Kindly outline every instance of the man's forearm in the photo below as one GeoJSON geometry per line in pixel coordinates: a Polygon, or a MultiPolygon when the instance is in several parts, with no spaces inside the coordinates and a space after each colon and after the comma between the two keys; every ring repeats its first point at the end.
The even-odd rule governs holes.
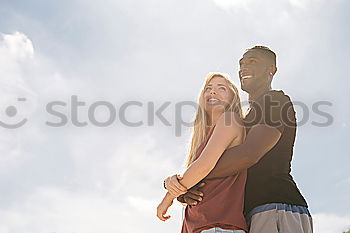
{"type": "Polygon", "coordinates": [[[226,177],[234,174],[243,169],[247,169],[255,164],[269,151],[274,147],[279,140],[281,136],[281,132],[277,129],[269,126],[263,125],[255,125],[249,132],[245,141],[241,144],[235,147],[225,150],[215,167],[209,174],[206,178],[217,178],[226,177]]]}
{"type": "Polygon", "coordinates": [[[219,178],[230,176],[235,174],[239,171],[243,169],[249,168],[251,166],[255,163],[252,159],[253,156],[251,156],[252,151],[246,149],[244,144],[242,144],[225,150],[221,157],[214,168],[209,174],[206,178],[208,179],[219,178]]]}

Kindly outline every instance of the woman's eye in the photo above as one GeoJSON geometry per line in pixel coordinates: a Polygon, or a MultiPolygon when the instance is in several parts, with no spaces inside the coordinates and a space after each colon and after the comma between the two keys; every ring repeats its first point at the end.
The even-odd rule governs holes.
{"type": "Polygon", "coordinates": [[[210,89],[212,88],[209,87],[205,88],[205,91],[212,90],[210,89]]]}
{"type": "Polygon", "coordinates": [[[223,90],[227,90],[223,87],[218,88],[220,89],[223,90]]]}

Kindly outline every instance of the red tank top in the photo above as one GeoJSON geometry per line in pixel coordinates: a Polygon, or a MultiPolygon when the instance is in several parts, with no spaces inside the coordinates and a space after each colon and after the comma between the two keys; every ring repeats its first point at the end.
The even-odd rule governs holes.
{"type": "MultiPolygon", "coordinates": [[[[244,193],[247,173],[246,169],[235,175],[223,178],[211,179],[210,180],[204,179],[206,185],[201,189],[204,195],[202,200],[195,206],[187,206],[185,210],[185,215],[181,233],[200,233],[201,231],[215,227],[219,227],[223,229],[234,230],[243,230],[247,231],[247,225],[243,214],[244,200],[244,193]]],[[[213,131],[213,128],[207,136],[205,140],[199,147],[196,152],[196,158],[198,158],[205,147],[213,131]]]]}

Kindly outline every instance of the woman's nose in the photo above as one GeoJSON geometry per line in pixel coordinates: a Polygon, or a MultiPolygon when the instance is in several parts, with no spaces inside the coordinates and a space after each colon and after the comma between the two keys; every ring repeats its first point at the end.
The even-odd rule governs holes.
{"type": "Polygon", "coordinates": [[[210,90],[210,94],[216,94],[216,90],[215,92],[214,88],[210,90]]]}

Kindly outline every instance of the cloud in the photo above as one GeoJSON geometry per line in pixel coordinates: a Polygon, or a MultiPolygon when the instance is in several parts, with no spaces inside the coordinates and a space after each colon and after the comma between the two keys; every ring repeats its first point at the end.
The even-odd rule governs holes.
{"type": "Polygon", "coordinates": [[[18,32],[11,34],[0,34],[0,86],[1,90],[4,95],[1,102],[2,104],[7,103],[11,100],[5,97],[9,94],[35,95],[24,78],[22,72],[22,66],[26,63],[30,63],[34,56],[34,51],[32,43],[27,36],[18,32]]]}
{"type": "Polygon", "coordinates": [[[350,215],[346,215],[340,216],[336,214],[330,213],[318,213],[312,215],[314,224],[314,232],[317,233],[341,233],[346,231],[350,229],[350,215]]]}
{"type": "Polygon", "coordinates": [[[22,33],[18,32],[14,32],[13,34],[0,34],[2,38],[2,43],[1,41],[0,49],[1,53],[5,53],[6,56],[16,60],[32,59],[34,55],[34,50],[33,45],[31,41],[27,36],[22,33]]]}
{"type": "Polygon", "coordinates": [[[234,8],[238,7],[239,8],[244,8],[248,7],[248,5],[252,3],[252,0],[213,0],[215,4],[216,4],[220,7],[224,9],[234,8]]]}
{"type": "MultiPolygon", "coordinates": [[[[1,112],[0,114],[2,125],[14,125],[31,116],[37,106],[37,94],[31,88],[23,77],[21,67],[24,63],[29,62],[34,58],[34,51],[32,43],[27,36],[18,32],[11,34],[0,34],[0,94],[1,92],[0,105],[1,112]],[[18,101],[19,96],[21,98],[25,98],[25,101],[18,101]],[[12,109],[12,114],[8,114],[9,109],[12,109]]],[[[20,161],[30,157],[29,153],[22,150],[22,140],[24,140],[24,135],[27,136],[29,132],[36,136],[39,141],[41,137],[40,131],[28,127],[22,134],[11,130],[12,129],[6,129],[1,126],[0,131],[3,131],[0,135],[0,172],[2,173],[8,171],[17,166],[20,161]]]]}
{"type": "Polygon", "coordinates": [[[158,202],[154,200],[148,200],[141,197],[132,197],[124,198],[116,195],[112,196],[99,195],[93,192],[72,192],[68,189],[64,189],[51,186],[38,188],[23,200],[18,202],[9,208],[0,210],[0,229],[2,233],[18,233],[22,232],[31,233],[68,233],[72,232],[83,233],[103,232],[104,233],[117,233],[137,232],[141,229],[146,232],[178,232],[180,227],[179,222],[181,218],[181,207],[178,203],[168,211],[174,217],[165,224],[158,220],[155,215],[156,203],[158,202]],[[173,228],[173,231],[168,230],[173,228]]]}
{"type": "MultiPolygon", "coordinates": [[[[256,8],[260,1],[256,0],[213,0],[214,3],[218,6],[225,10],[232,9],[236,8],[241,9],[249,10],[249,8],[256,8]]],[[[291,6],[297,8],[301,9],[305,9],[311,5],[312,4],[317,4],[324,0],[291,0],[277,1],[271,0],[266,2],[264,2],[264,6],[274,5],[274,7],[280,5],[280,2],[287,3],[284,10],[291,6]]]]}
{"type": "Polygon", "coordinates": [[[44,124],[48,117],[45,111],[45,107],[48,101],[57,100],[66,100],[69,94],[84,93],[86,83],[81,82],[79,78],[70,78],[62,74],[50,59],[43,56],[39,52],[35,51],[32,41],[24,34],[20,32],[15,32],[11,34],[0,33],[0,91],[1,95],[0,102],[0,121],[2,122],[0,138],[0,173],[5,174],[13,171],[40,154],[33,153],[35,146],[47,142],[49,137],[44,124]],[[7,125],[15,125],[23,120],[27,120],[20,128],[14,129],[3,128],[7,125]]]}
{"type": "MultiPolygon", "coordinates": [[[[165,157],[167,148],[159,147],[155,138],[149,133],[144,132],[136,136],[124,131],[102,131],[98,129],[88,128],[76,131],[63,127],[58,133],[44,125],[46,115],[44,111],[47,101],[56,100],[68,100],[71,94],[79,94],[79,98],[88,101],[96,99],[93,93],[94,87],[83,81],[83,77],[69,77],[61,72],[52,61],[35,51],[31,40],[23,33],[16,32],[12,34],[3,34],[3,39],[0,43],[0,77],[2,96],[0,109],[5,110],[8,105],[18,106],[18,117],[27,117],[30,121],[24,127],[13,131],[3,131],[0,135],[0,170],[3,178],[12,179],[17,186],[19,180],[25,185],[21,186],[22,194],[14,198],[8,198],[8,203],[4,203],[0,209],[0,233],[47,233],[51,232],[62,233],[76,232],[80,233],[101,232],[105,233],[116,232],[136,232],[141,228],[147,232],[163,232],[170,227],[177,233],[181,225],[181,205],[174,205],[171,223],[165,225],[156,218],[155,213],[156,206],[164,193],[161,180],[172,171],[176,170],[174,157],[165,157]],[[27,102],[20,106],[16,102],[18,97],[25,97],[27,102]],[[46,178],[52,183],[47,185],[46,178]],[[17,168],[24,168],[21,173],[17,168]],[[73,167],[72,171],[65,167],[73,167]],[[19,179],[23,174],[27,177],[19,179]],[[64,135],[63,140],[59,135],[64,135]]],[[[69,115],[69,101],[65,114],[69,115]]],[[[6,115],[3,111],[1,120],[5,120],[6,115]]]]}

